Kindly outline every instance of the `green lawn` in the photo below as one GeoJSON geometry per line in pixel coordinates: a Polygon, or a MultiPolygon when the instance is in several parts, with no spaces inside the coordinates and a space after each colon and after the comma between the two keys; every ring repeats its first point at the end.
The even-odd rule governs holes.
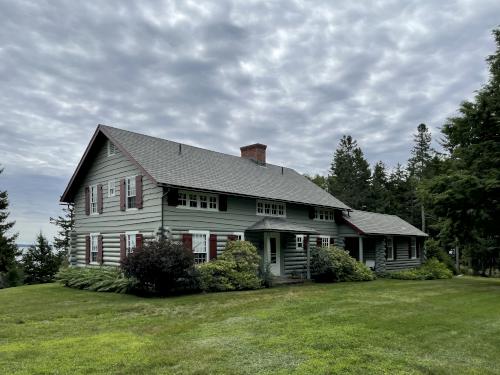
{"type": "Polygon", "coordinates": [[[379,280],[374,282],[323,285],[313,284],[289,286],[257,291],[199,295],[160,299],[147,299],[130,296],[74,290],[54,284],[19,287],[0,291],[0,374],[49,374],[105,373],[128,374],[286,374],[405,373],[428,374],[500,374],[500,280],[459,278],[450,280],[430,281],[379,280]]]}

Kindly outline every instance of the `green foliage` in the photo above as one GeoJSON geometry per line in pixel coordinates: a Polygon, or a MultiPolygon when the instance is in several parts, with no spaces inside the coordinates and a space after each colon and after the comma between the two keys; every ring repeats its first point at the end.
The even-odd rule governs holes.
{"type": "Polygon", "coordinates": [[[313,248],[311,252],[311,272],[313,279],[319,282],[331,282],[354,281],[370,281],[375,279],[373,272],[367,267],[350,256],[348,252],[341,248],[333,246],[328,247],[313,248]]]}
{"type": "Polygon", "coordinates": [[[73,230],[75,221],[74,220],[74,204],[67,204],[62,210],[64,215],[61,215],[56,218],[50,218],[50,222],[55,225],[59,228],[58,234],[54,239],[54,248],[57,250],[66,254],[66,258],[69,260],[69,256],[71,240],[71,233],[73,230]]]}
{"type": "Polygon", "coordinates": [[[126,276],[137,280],[137,287],[139,291],[148,293],[167,294],[176,293],[197,288],[194,265],[194,257],[192,251],[186,248],[180,243],[174,242],[167,240],[162,240],[158,241],[149,241],[143,245],[143,248],[130,254],[122,262],[122,268],[126,276]]]}
{"type": "Polygon", "coordinates": [[[105,292],[124,293],[135,288],[135,281],[132,279],[126,278],[121,270],[115,267],[68,267],[66,268],[62,268],[56,275],[56,279],[64,285],[71,288],[82,289],[100,292],[105,292]]]}
{"type": "Polygon", "coordinates": [[[425,250],[425,255],[427,259],[434,258],[445,264],[449,270],[456,274],[458,270],[456,270],[455,264],[453,260],[446,251],[441,244],[440,241],[432,238],[428,238],[425,242],[424,246],[425,250]]]}
{"type": "Polygon", "coordinates": [[[65,256],[65,252],[54,253],[46,238],[40,233],[37,237],[36,244],[30,247],[22,256],[21,262],[25,278],[24,282],[30,284],[51,282],[60,267],[65,256]]]}
{"type": "Polygon", "coordinates": [[[453,275],[452,271],[443,263],[437,259],[431,258],[418,268],[413,269],[394,272],[389,272],[389,277],[396,279],[409,280],[423,280],[444,279],[451,278],[453,275]]]}
{"type": "Polygon", "coordinates": [[[321,188],[324,190],[328,191],[328,178],[324,176],[317,174],[313,176],[310,176],[306,174],[304,176],[321,188]]]}
{"type": "Polygon", "coordinates": [[[259,268],[261,259],[254,245],[247,241],[230,241],[219,258],[210,262],[202,264],[197,267],[200,275],[200,288],[204,291],[208,292],[238,290],[255,289],[262,287],[263,282],[259,277],[259,268]]]}

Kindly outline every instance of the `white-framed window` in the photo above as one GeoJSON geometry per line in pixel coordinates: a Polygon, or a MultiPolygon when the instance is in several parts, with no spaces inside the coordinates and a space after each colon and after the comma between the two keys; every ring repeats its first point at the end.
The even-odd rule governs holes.
{"type": "Polygon", "coordinates": [[[116,194],[116,181],[114,180],[109,180],[108,183],[108,197],[114,197],[116,194]]]}
{"type": "Polygon", "coordinates": [[[178,196],[178,206],[176,207],[183,208],[196,209],[205,210],[218,211],[218,195],[213,194],[193,192],[183,191],[179,191],[178,196]]]}
{"type": "Polygon", "coordinates": [[[411,259],[417,259],[417,250],[416,237],[411,237],[410,241],[411,259]]]}
{"type": "Polygon", "coordinates": [[[386,237],[386,248],[387,260],[394,260],[394,244],[393,237],[386,237]]]}
{"type": "Polygon", "coordinates": [[[330,245],[330,238],[331,237],[322,235],[320,236],[319,236],[321,240],[321,247],[329,247],[330,245]]]}
{"type": "Polygon", "coordinates": [[[209,258],[209,231],[198,231],[190,230],[189,232],[192,236],[192,248],[194,255],[195,264],[199,264],[207,262],[209,258]]]}
{"type": "Polygon", "coordinates": [[[234,232],[233,235],[235,236],[235,240],[239,241],[243,241],[245,240],[244,233],[242,232],[234,232]]]}
{"type": "Polygon", "coordinates": [[[315,211],[315,220],[328,221],[334,221],[334,211],[332,210],[328,210],[316,208],[315,211]]]}
{"type": "Polygon", "coordinates": [[[98,214],[98,209],[97,205],[98,199],[98,192],[97,185],[93,185],[89,187],[90,193],[90,213],[93,214],[98,214]]]}
{"type": "Polygon", "coordinates": [[[126,254],[128,255],[133,252],[136,247],[136,241],[138,232],[136,231],[132,231],[134,232],[127,232],[125,233],[126,239],[126,254]]]}
{"type": "Polygon", "coordinates": [[[107,155],[110,156],[111,156],[116,154],[116,147],[112,142],[108,140],[107,145],[107,155]]]}
{"type": "Polygon", "coordinates": [[[99,233],[93,233],[91,234],[90,235],[90,263],[94,263],[93,264],[97,263],[98,253],[98,245],[99,233]]]}
{"type": "Polygon", "coordinates": [[[299,250],[303,250],[304,248],[304,235],[296,235],[296,249],[299,250]]]}
{"type": "Polygon", "coordinates": [[[285,203],[268,201],[260,200],[256,200],[256,214],[260,216],[286,217],[286,207],[285,203]]]}
{"type": "Polygon", "coordinates": [[[126,205],[127,209],[131,209],[136,208],[136,180],[135,176],[131,176],[133,177],[127,177],[125,180],[126,201],[126,205]]]}

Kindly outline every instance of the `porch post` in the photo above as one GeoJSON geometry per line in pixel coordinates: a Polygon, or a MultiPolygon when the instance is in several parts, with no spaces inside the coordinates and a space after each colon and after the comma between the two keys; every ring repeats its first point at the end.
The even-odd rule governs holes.
{"type": "Polygon", "coordinates": [[[309,280],[311,279],[310,264],[310,246],[309,235],[306,235],[307,240],[306,247],[306,255],[307,263],[306,268],[307,266],[306,273],[306,279],[309,280]]]}
{"type": "Polygon", "coordinates": [[[363,262],[363,237],[359,237],[359,261],[362,262],[363,262]]]}

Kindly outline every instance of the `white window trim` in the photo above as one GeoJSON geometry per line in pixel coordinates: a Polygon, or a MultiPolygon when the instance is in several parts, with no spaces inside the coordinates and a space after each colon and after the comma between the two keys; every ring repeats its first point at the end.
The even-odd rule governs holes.
{"type": "Polygon", "coordinates": [[[108,139],[107,146],[107,156],[109,157],[115,155],[116,155],[116,145],[115,145],[109,140],[108,139]],[[113,153],[112,150],[112,146],[113,148],[113,153]]]}
{"type": "Polygon", "coordinates": [[[126,253],[128,256],[131,252],[131,248],[128,246],[129,242],[129,236],[135,236],[134,241],[136,246],[137,246],[136,242],[137,238],[136,237],[138,233],[139,235],[139,231],[127,231],[126,233],[125,231],[126,253]]]}
{"type": "Polygon", "coordinates": [[[314,220],[317,221],[327,221],[331,222],[334,221],[334,210],[328,209],[315,208],[315,215],[314,220]],[[323,219],[320,218],[320,214],[319,213],[321,210],[323,213],[323,219]],[[326,219],[325,217],[325,213],[327,217],[326,219]]]}
{"type": "Polygon", "coordinates": [[[295,246],[296,250],[303,250],[304,248],[304,243],[305,235],[300,235],[300,234],[295,236],[295,246]],[[298,239],[301,238],[302,247],[299,247],[298,244],[298,239]]]}
{"type": "Polygon", "coordinates": [[[240,237],[240,241],[245,241],[245,239],[244,232],[233,232],[233,236],[234,235],[238,237],[238,236],[240,237]]]}
{"type": "Polygon", "coordinates": [[[215,194],[202,192],[192,191],[180,190],[177,194],[186,194],[186,206],[178,204],[176,208],[195,210],[219,212],[219,195],[215,194]],[[190,207],[190,201],[189,194],[196,195],[197,199],[196,198],[197,207],[190,207]],[[200,196],[207,196],[207,208],[201,208],[200,196]],[[216,208],[210,208],[210,197],[216,197],[216,208]]]}
{"type": "MultiPolygon", "coordinates": [[[[128,188],[129,180],[133,180],[135,185],[135,180],[136,176],[129,176],[125,178],[125,201],[126,211],[133,211],[138,209],[135,207],[129,207],[129,206],[128,197],[129,199],[128,192],[128,188]]],[[[137,200],[137,186],[135,186],[135,197],[137,200]]]]}
{"type": "Polygon", "coordinates": [[[89,188],[89,193],[90,197],[89,198],[90,210],[90,214],[93,215],[99,215],[98,200],[99,200],[98,197],[99,192],[98,191],[98,185],[96,184],[94,185],[90,185],[89,188]],[[95,187],[95,211],[93,211],[93,203],[92,199],[93,195],[92,192],[95,187]]]}
{"type": "Polygon", "coordinates": [[[418,259],[417,254],[417,245],[416,238],[414,237],[410,237],[410,241],[411,257],[412,260],[418,259]]]}
{"type": "MultiPolygon", "coordinates": [[[[193,234],[191,235],[198,234],[205,235],[206,237],[206,246],[205,244],[206,252],[206,262],[210,261],[209,260],[209,256],[210,250],[209,245],[210,233],[209,231],[197,230],[189,230],[189,234],[193,234]]],[[[194,247],[193,249],[193,253],[195,253],[194,251],[194,247]]]]}
{"type": "Polygon", "coordinates": [[[90,257],[89,264],[98,264],[97,258],[99,250],[99,239],[100,233],[91,233],[89,234],[90,240],[90,250],[89,248],[90,253],[90,257]],[[92,252],[93,254],[92,247],[94,237],[96,240],[96,248],[95,246],[96,252],[95,250],[96,256],[96,260],[94,261],[92,261],[92,252]]]}
{"type": "Polygon", "coordinates": [[[387,236],[386,239],[386,243],[387,255],[387,260],[391,260],[390,261],[394,260],[394,251],[395,253],[394,245],[394,241],[393,236],[387,236]],[[389,258],[388,244],[389,240],[391,242],[392,254],[391,258],[390,256],[389,258]]]}
{"type": "Polygon", "coordinates": [[[116,195],[116,180],[114,179],[110,180],[108,180],[108,197],[115,197],[116,195]],[[113,193],[111,193],[111,184],[113,184],[113,193]]]}
{"type": "Polygon", "coordinates": [[[273,201],[267,200],[263,200],[257,199],[256,202],[256,214],[257,216],[276,217],[281,217],[286,218],[287,215],[286,210],[286,203],[282,202],[273,201]],[[283,207],[283,215],[278,215],[280,214],[273,215],[272,213],[268,214],[264,212],[260,213],[258,211],[258,207],[259,203],[262,203],[263,205],[268,204],[275,204],[282,205],[283,207]]]}
{"type": "Polygon", "coordinates": [[[320,235],[317,237],[321,238],[321,247],[329,247],[331,245],[330,240],[330,236],[324,235],[320,235]],[[328,244],[327,246],[323,245],[323,243],[325,239],[327,240],[328,244]]]}

